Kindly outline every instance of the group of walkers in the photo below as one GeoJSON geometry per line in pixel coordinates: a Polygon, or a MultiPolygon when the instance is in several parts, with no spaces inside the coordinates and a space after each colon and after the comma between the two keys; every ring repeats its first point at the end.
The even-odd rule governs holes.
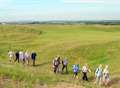
{"type": "MultiPolygon", "coordinates": [[[[95,83],[98,85],[102,85],[102,84],[106,86],[109,84],[110,80],[109,65],[106,65],[104,69],[103,70],[102,65],[99,65],[97,69],[96,67],[95,74],[95,83]]],[[[60,57],[61,56],[56,56],[53,60],[53,70],[55,74],[58,73],[63,73],[64,69],[66,69],[66,73],[68,74],[68,59],[65,57],[62,61],[60,57]]],[[[72,78],[77,79],[78,79],[78,73],[80,73],[81,71],[82,75],[82,79],[86,81],[88,81],[88,73],[91,73],[91,71],[88,65],[86,64],[81,67],[83,68],[80,68],[79,64],[75,64],[71,67],[73,68],[74,77],[72,78]]]]}
{"type": "MultiPolygon", "coordinates": [[[[8,52],[9,60],[11,62],[16,62],[16,60],[19,64],[20,62],[24,64],[26,63],[27,64],[31,63],[29,62],[32,61],[33,65],[34,66],[35,66],[36,56],[37,56],[36,52],[32,52],[30,53],[26,51],[27,52],[19,51],[15,52],[11,51],[8,52]]],[[[106,86],[109,84],[110,80],[109,65],[106,65],[104,69],[103,68],[101,64],[100,64],[96,70],[95,71],[95,81],[96,79],[95,83],[100,85],[103,84],[106,86]]],[[[69,73],[68,68],[68,60],[66,56],[62,61],[60,56],[56,56],[55,58],[54,56],[53,63],[53,70],[55,74],[60,73],[64,74],[63,73],[65,68],[66,71],[66,75],[67,74],[69,73]]],[[[74,79],[78,79],[78,73],[80,73],[81,71],[82,75],[82,79],[86,81],[88,81],[88,73],[91,72],[91,71],[87,64],[86,64],[80,68],[79,64],[75,64],[72,66],[74,75],[74,79]]]]}
{"type": "Polygon", "coordinates": [[[13,51],[8,51],[8,55],[10,63],[12,62],[16,62],[16,60],[19,64],[20,62],[24,64],[26,64],[24,63],[29,64],[32,59],[33,66],[35,66],[35,62],[37,54],[36,53],[36,52],[29,53],[27,50],[26,52],[20,51],[15,52],[13,51]]]}
{"type": "Polygon", "coordinates": [[[82,78],[83,80],[88,81],[88,75],[87,77],[88,72],[92,72],[91,71],[86,63],[82,68],[81,70],[79,64],[76,64],[74,65],[73,66],[74,78],[77,78],[78,80],[78,73],[81,71],[83,75],[82,78]]]}
{"type": "Polygon", "coordinates": [[[95,72],[96,84],[102,85],[103,84],[106,86],[109,84],[110,80],[109,65],[106,65],[104,69],[103,70],[101,63],[98,68],[97,68],[95,72]]]}
{"type": "Polygon", "coordinates": [[[56,56],[53,60],[53,65],[54,73],[60,73],[61,71],[63,74],[64,69],[66,69],[66,73],[68,73],[68,67],[67,69],[68,62],[66,56],[64,60],[63,59],[61,63],[61,59],[60,56],[56,56]],[[62,62],[62,72],[61,70],[60,66],[61,64],[62,62]]]}

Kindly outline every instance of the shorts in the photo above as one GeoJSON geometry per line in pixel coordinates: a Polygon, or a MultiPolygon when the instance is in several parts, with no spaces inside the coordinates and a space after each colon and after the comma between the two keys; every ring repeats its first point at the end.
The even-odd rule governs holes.
{"type": "Polygon", "coordinates": [[[109,76],[105,76],[105,80],[108,81],[110,80],[109,76]]]}
{"type": "Polygon", "coordinates": [[[78,72],[74,72],[74,75],[78,75],[78,72]]]}

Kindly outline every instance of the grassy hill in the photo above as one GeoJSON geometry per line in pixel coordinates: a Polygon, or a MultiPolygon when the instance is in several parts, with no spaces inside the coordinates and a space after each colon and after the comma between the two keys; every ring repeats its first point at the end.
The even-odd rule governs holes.
{"type": "MultiPolygon", "coordinates": [[[[66,85],[67,87],[76,85],[80,88],[95,88],[97,87],[94,83],[93,77],[95,68],[100,64],[104,64],[102,65],[108,64],[110,65],[111,79],[112,79],[111,84],[111,88],[119,88],[120,80],[120,68],[119,70],[120,64],[119,66],[120,60],[120,26],[118,25],[114,26],[110,25],[106,26],[100,25],[58,25],[60,24],[53,25],[45,24],[47,25],[42,24],[40,25],[34,24],[36,25],[29,25],[25,24],[27,25],[0,25],[0,84],[1,88],[43,88],[48,86],[49,87],[57,87],[66,85]],[[20,64],[15,63],[11,64],[8,61],[8,55],[7,57],[8,50],[15,50],[13,51],[21,50],[26,51],[24,50],[32,51],[36,51],[38,55],[37,58],[37,65],[36,67],[28,66],[20,64]],[[57,55],[60,55],[63,59],[66,55],[67,56],[69,61],[69,68],[70,74],[68,75],[63,75],[59,74],[55,75],[52,70],[52,65],[51,65],[53,57],[57,55]],[[83,82],[81,79],[81,75],[79,72],[79,80],[73,80],[72,65],[79,62],[80,66],[85,65],[83,64],[88,63],[92,71],[93,72],[89,74],[90,82],[83,82]]],[[[69,87],[72,88],[74,87],[69,87]]]]}

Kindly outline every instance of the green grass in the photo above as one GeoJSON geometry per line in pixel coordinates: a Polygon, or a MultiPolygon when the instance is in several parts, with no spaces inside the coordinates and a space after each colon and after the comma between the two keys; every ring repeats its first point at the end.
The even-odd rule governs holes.
{"type": "MultiPolygon", "coordinates": [[[[20,88],[27,88],[27,86],[33,88],[34,84],[45,85],[55,85],[61,82],[70,83],[71,83],[84,86],[86,88],[90,88],[97,87],[92,83],[94,82],[84,83],[81,84],[82,80],[73,82],[75,81],[72,78],[73,75],[72,70],[72,65],[75,63],[79,63],[81,66],[87,62],[92,70],[92,73],[88,76],[91,78],[93,77],[93,73],[96,67],[100,64],[109,64],[110,66],[111,77],[113,78],[116,77],[120,77],[120,68],[119,70],[120,64],[119,66],[120,60],[120,26],[114,26],[110,25],[106,26],[100,25],[0,25],[0,73],[1,77],[6,77],[10,82],[5,87],[5,85],[7,81],[4,81],[3,86],[3,88],[17,88],[14,86],[15,82],[19,82],[20,88]],[[37,62],[38,66],[34,67],[30,66],[24,66],[21,64],[13,63],[15,64],[9,64],[8,62],[8,58],[7,56],[8,50],[15,50],[13,51],[21,50],[36,51],[38,55],[37,58],[37,62]],[[60,55],[63,59],[66,55],[67,56],[69,60],[69,68],[70,74],[68,75],[59,75],[61,74],[56,75],[52,72],[51,65],[53,57],[57,55],[60,55]]],[[[117,83],[112,85],[113,88],[119,88],[119,83],[117,83]]]]}

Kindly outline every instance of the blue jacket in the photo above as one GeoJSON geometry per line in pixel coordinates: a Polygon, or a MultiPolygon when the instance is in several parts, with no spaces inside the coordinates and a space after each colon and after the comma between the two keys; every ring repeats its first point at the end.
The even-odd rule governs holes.
{"type": "Polygon", "coordinates": [[[31,54],[31,57],[34,61],[36,58],[37,54],[35,52],[31,54]]]}
{"type": "Polygon", "coordinates": [[[79,71],[79,67],[77,65],[73,65],[73,70],[74,72],[78,72],[79,71]]]}

